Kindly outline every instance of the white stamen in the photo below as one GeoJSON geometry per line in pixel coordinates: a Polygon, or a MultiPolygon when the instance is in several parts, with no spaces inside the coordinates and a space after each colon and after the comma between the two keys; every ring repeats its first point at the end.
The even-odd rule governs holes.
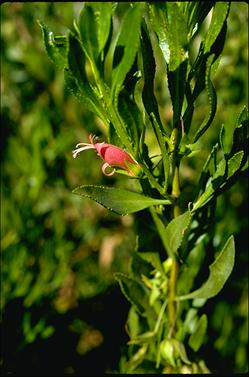
{"type": "Polygon", "coordinates": [[[95,147],[93,145],[84,143],[79,143],[81,144],[77,144],[76,147],[77,149],[76,149],[72,151],[73,157],[74,158],[76,158],[78,154],[85,150],[90,149],[95,149],[95,147]],[[80,145],[84,145],[83,147],[79,148],[77,148],[80,145]]]}

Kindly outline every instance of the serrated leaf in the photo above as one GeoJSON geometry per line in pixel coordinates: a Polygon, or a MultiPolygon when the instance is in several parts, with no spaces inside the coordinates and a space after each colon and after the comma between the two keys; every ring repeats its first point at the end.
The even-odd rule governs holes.
{"type": "Polygon", "coordinates": [[[203,314],[197,323],[193,333],[190,337],[188,343],[189,345],[195,352],[198,351],[202,344],[206,333],[207,327],[207,316],[204,314],[203,314]]]}
{"type": "Polygon", "coordinates": [[[145,314],[149,316],[153,319],[156,319],[157,317],[156,313],[149,303],[148,294],[148,289],[141,282],[134,279],[122,273],[115,273],[114,276],[119,283],[122,293],[124,294],[128,301],[132,303],[137,309],[140,314],[145,314]]]}
{"type": "Polygon", "coordinates": [[[211,79],[211,70],[213,62],[214,62],[215,57],[214,53],[208,57],[206,64],[205,81],[205,85],[208,97],[209,105],[209,111],[203,122],[200,126],[195,134],[194,139],[194,143],[200,138],[209,127],[211,124],[214,118],[216,112],[217,104],[217,98],[214,86],[213,85],[211,79]]]}
{"type": "Polygon", "coordinates": [[[218,189],[219,190],[224,187],[227,182],[240,168],[244,153],[243,151],[238,152],[227,161],[224,159],[220,161],[214,174],[212,178],[210,178],[207,184],[206,190],[204,192],[197,200],[193,205],[192,211],[195,211],[204,205],[217,193],[219,193],[218,189]]]}
{"type": "Polygon", "coordinates": [[[68,66],[67,65],[67,54],[68,44],[67,37],[63,36],[55,36],[53,32],[42,22],[38,21],[40,26],[42,30],[44,42],[47,53],[49,57],[52,61],[58,68],[63,69],[68,66]]]}
{"type": "Polygon", "coordinates": [[[198,289],[188,294],[181,296],[177,297],[177,300],[181,300],[194,299],[199,298],[208,299],[217,295],[223,287],[225,283],[229,277],[232,271],[234,265],[235,251],[234,237],[232,235],[227,241],[222,250],[217,257],[213,263],[209,268],[210,272],[207,281],[198,289]]]}
{"type": "Polygon", "coordinates": [[[121,215],[125,215],[139,211],[151,206],[156,205],[168,205],[172,204],[169,200],[163,199],[159,199],[148,197],[138,193],[123,189],[113,187],[109,187],[88,185],[84,185],[74,189],[73,192],[74,193],[81,196],[90,198],[102,205],[106,208],[115,212],[121,215]]]}
{"type": "Polygon", "coordinates": [[[83,81],[81,81],[79,85],[79,83],[77,79],[69,70],[65,69],[64,71],[64,75],[65,83],[67,90],[73,94],[78,100],[80,102],[85,106],[91,111],[99,116],[103,121],[107,126],[109,122],[109,121],[105,112],[102,106],[95,93],[88,84],[85,85],[83,81]]]}
{"type": "Polygon", "coordinates": [[[140,31],[140,26],[143,8],[144,8],[144,3],[133,3],[133,5],[124,16],[120,29],[120,33],[115,47],[114,58],[114,65],[113,69],[112,80],[111,97],[114,103],[117,103],[117,99],[123,83],[125,79],[126,75],[129,71],[134,61],[137,51],[139,45],[140,31]],[[119,60],[117,63],[117,59],[119,60]]]}
{"type": "Polygon", "coordinates": [[[187,211],[181,215],[178,216],[171,221],[167,226],[165,230],[165,241],[167,249],[169,255],[173,255],[179,248],[180,247],[185,233],[188,228],[192,216],[190,211],[187,211]]]}
{"type": "Polygon", "coordinates": [[[218,36],[220,32],[227,17],[229,9],[229,2],[216,2],[214,7],[211,21],[206,38],[205,37],[204,48],[204,53],[209,52],[211,48],[218,36]]]}

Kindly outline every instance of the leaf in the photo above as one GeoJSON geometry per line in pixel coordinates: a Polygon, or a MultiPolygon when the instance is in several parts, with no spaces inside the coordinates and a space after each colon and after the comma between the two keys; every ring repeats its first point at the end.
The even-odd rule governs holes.
{"type": "Polygon", "coordinates": [[[188,343],[189,345],[195,352],[198,351],[202,344],[206,333],[207,325],[207,316],[204,314],[203,314],[197,323],[193,333],[190,337],[188,343]]]}
{"type": "Polygon", "coordinates": [[[160,253],[152,252],[139,252],[138,254],[141,258],[149,263],[158,271],[163,275],[165,274],[164,268],[163,268],[159,254],[160,253]]]}
{"type": "Polygon", "coordinates": [[[134,278],[142,279],[141,278],[141,276],[144,275],[148,277],[152,277],[150,276],[152,269],[152,267],[150,263],[149,263],[139,255],[141,254],[137,252],[135,252],[132,257],[131,266],[131,271],[134,278]]]}
{"type": "Polygon", "coordinates": [[[139,45],[140,31],[140,25],[144,3],[133,3],[133,5],[128,11],[125,15],[122,22],[118,39],[115,47],[114,56],[114,63],[112,79],[111,97],[113,102],[117,104],[117,99],[123,83],[125,79],[126,75],[129,71],[134,61],[137,51],[139,45]]]}
{"type": "Polygon", "coordinates": [[[97,34],[98,47],[98,51],[100,52],[105,49],[104,48],[108,39],[109,34],[110,30],[112,13],[113,7],[113,3],[111,2],[94,2],[90,3],[89,1],[88,5],[93,9],[96,26],[97,34]]]}
{"type": "Polygon", "coordinates": [[[213,263],[209,268],[210,272],[207,281],[198,289],[190,293],[176,298],[177,300],[181,300],[194,299],[199,298],[208,299],[215,296],[220,292],[231,273],[234,265],[235,251],[234,238],[232,235],[227,241],[222,250],[217,257],[213,263]]]}
{"type": "Polygon", "coordinates": [[[214,118],[216,112],[217,104],[217,98],[214,86],[213,85],[211,79],[211,71],[212,65],[214,61],[215,55],[211,54],[207,60],[206,64],[205,81],[205,85],[208,97],[209,103],[209,111],[203,122],[200,126],[195,134],[194,139],[194,143],[200,138],[209,127],[211,124],[214,118]]]}
{"type": "Polygon", "coordinates": [[[139,334],[140,330],[139,320],[139,316],[135,308],[136,307],[132,305],[129,311],[128,316],[127,323],[129,331],[129,335],[131,339],[136,337],[139,334]]]}
{"type": "Polygon", "coordinates": [[[156,205],[169,205],[172,203],[166,199],[158,199],[145,196],[141,194],[123,189],[116,188],[112,187],[96,186],[90,185],[83,185],[85,186],[80,186],[74,189],[73,192],[74,193],[81,196],[90,198],[94,200],[106,208],[115,212],[121,215],[124,215],[139,211],[151,206],[156,205]]]}
{"type": "Polygon", "coordinates": [[[189,8],[187,9],[188,13],[188,22],[189,38],[193,38],[200,29],[201,24],[208,14],[213,6],[215,2],[211,1],[207,1],[209,2],[185,2],[185,6],[189,8]]]}
{"type": "Polygon", "coordinates": [[[248,155],[248,139],[249,121],[248,110],[245,106],[244,108],[241,112],[238,119],[237,126],[234,131],[233,136],[233,143],[232,147],[231,152],[232,155],[238,151],[242,149],[245,153],[245,157],[244,155],[245,160],[248,155]]]}
{"type": "Polygon", "coordinates": [[[214,6],[213,11],[211,22],[208,31],[207,35],[204,42],[204,53],[209,52],[211,48],[218,36],[220,32],[227,17],[229,9],[229,2],[216,2],[214,6]]]}
{"type": "Polygon", "coordinates": [[[68,66],[67,65],[67,52],[68,44],[67,37],[63,36],[54,36],[54,33],[42,22],[38,21],[39,24],[42,30],[44,42],[47,53],[49,57],[52,61],[58,68],[63,69],[68,66]]]}
{"type": "Polygon", "coordinates": [[[171,221],[167,226],[165,230],[165,241],[168,253],[171,255],[175,253],[179,248],[180,247],[185,233],[188,228],[192,216],[190,211],[187,211],[183,214],[178,216],[171,221]]]}
{"type": "Polygon", "coordinates": [[[145,313],[152,318],[155,319],[157,318],[156,312],[154,310],[149,304],[148,294],[148,290],[143,283],[132,278],[122,273],[115,273],[114,276],[117,281],[118,281],[122,292],[129,302],[131,302],[137,309],[140,314],[144,314],[145,313]]]}
{"type": "Polygon", "coordinates": [[[158,106],[156,98],[154,94],[154,82],[156,67],[156,65],[154,57],[150,38],[148,36],[146,30],[142,26],[141,35],[141,48],[143,59],[143,72],[144,84],[142,92],[142,98],[145,110],[149,116],[153,113],[161,129],[162,127],[159,113],[158,106]]]}
{"type": "Polygon", "coordinates": [[[227,182],[240,168],[244,153],[243,151],[238,152],[227,161],[224,159],[220,161],[214,174],[212,178],[210,178],[207,184],[206,190],[204,192],[197,200],[193,205],[192,213],[204,205],[216,194],[218,195],[227,182]]]}
{"type": "Polygon", "coordinates": [[[162,53],[170,71],[176,70],[183,61],[188,58],[187,46],[188,40],[188,33],[187,26],[184,14],[183,14],[179,5],[177,2],[164,2],[160,3],[158,3],[149,5],[150,16],[153,27],[157,35],[162,53]]]}
{"type": "Polygon", "coordinates": [[[173,70],[169,70],[167,71],[168,81],[168,85],[170,93],[173,109],[173,125],[180,121],[182,108],[183,104],[185,90],[185,86],[187,70],[187,59],[180,64],[178,66],[173,72],[173,70]]]}
{"type": "Polygon", "coordinates": [[[90,86],[86,85],[81,81],[80,85],[78,81],[75,77],[68,69],[65,69],[64,74],[65,83],[67,90],[71,92],[78,100],[80,102],[85,105],[88,109],[89,110],[98,115],[103,121],[107,126],[109,122],[109,121],[105,112],[102,106],[95,93],[90,86]]]}
{"type": "Polygon", "coordinates": [[[86,55],[92,64],[94,65],[97,63],[99,52],[98,40],[97,35],[97,26],[96,21],[93,10],[86,2],[80,13],[78,24],[78,31],[82,42],[82,46],[86,55]]]}

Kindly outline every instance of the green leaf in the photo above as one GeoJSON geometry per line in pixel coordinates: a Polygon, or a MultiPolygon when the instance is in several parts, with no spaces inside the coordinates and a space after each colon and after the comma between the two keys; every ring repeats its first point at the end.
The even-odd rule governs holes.
{"type": "Polygon", "coordinates": [[[178,297],[177,300],[181,300],[194,299],[199,298],[208,299],[215,296],[220,292],[231,273],[234,265],[235,251],[234,238],[232,235],[227,241],[222,250],[217,257],[213,263],[209,268],[210,272],[209,276],[206,282],[198,289],[188,294],[178,297]]]}
{"type": "Polygon", "coordinates": [[[229,9],[229,2],[216,2],[213,11],[211,22],[208,31],[207,35],[204,42],[204,53],[209,52],[211,48],[218,36],[220,32],[227,17],[229,9]]]}
{"type": "Polygon", "coordinates": [[[224,188],[228,180],[240,169],[242,160],[244,155],[244,151],[238,152],[227,161],[224,159],[220,161],[214,174],[212,178],[210,178],[207,184],[206,190],[204,192],[197,200],[193,205],[192,213],[207,203],[214,195],[217,195],[221,192],[219,191],[224,188]]]}
{"type": "Polygon", "coordinates": [[[103,51],[109,36],[111,21],[113,6],[114,6],[113,2],[94,2],[90,3],[89,1],[88,5],[93,9],[95,22],[96,24],[97,37],[98,45],[98,50],[99,52],[103,51]]]}
{"type": "Polygon", "coordinates": [[[203,122],[198,129],[194,137],[194,143],[200,138],[209,127],[211,124],[214,118],[216,112],[217,104],[217,98],[214,86],[213,85],[211,79],[211,70],[213,62],[214,62],[215,57],[214,53],[208,57],[206,64],[205,81],[205,85],[208,97],[209,103],[209,111],[203,122]]]}
{"type": "Polygon", "coordinates": [[[54,36],[54,33],[42,22],[38,21],[40,26],[42,30],[44,42],[47,53],[49,57],[52,61],[58,68],[63,69],[68,66],[67,65],[67,54],[68,44],[67,37],[63,36],[54,36]]]}
{"type": "Polygon", "coordinates": [[[87,83],[85,86],[81,80],[80,85],[77,79],[68,69],[65,69],[64,74],[65,83],[67,90],[73,94],[78,100],[80,102],[85,106],[91,111],[99,116],[103,121],[107,126],[109,122],[109,121],[105,112],[99,100],[95,93],[89,85],[88,87],[87,83]]]}
{"type": "Polygon", "coordinates": [[[114,276],[117,281],[118,281],[122,292],[129,302],[131,302],[137,309],[140,314],[145,314],[149,315],[153,319],[157,319],[156,313],[149,303],[148,294],[148,290],[144,284],[122,273],[115,273],[114,276]]]}
{"type": "Polygon", "coordinates": [[[184,4],[187,7],[188,21],[189,38],[193,38],[193,37],[200,29],[201,24],[208,14],[213,6],[215,2],[214,1],[202,2],[183,2],[182,5],[184,4]]]}
{"type": "Polygon", "coordinates": [[[185,90],[185,86],[187,70],[187,59],[180,64],[178,66],[173,72],[173,70],[169,70],[167,71],[168,81],[168,85],[170,93],[173,109],[173,125],[174,125],[180,121],[183,103],[185,90]]]}
{"type": "Polygon", "coordinates": [[[85,185],[75,188],[72,192],[81,196],[90,198],[102,205],[106,208],[115,212],[121,215],[124,215],[139,211],[151,206],[156,205],[169,205],[172,203],[166,199],[158,199],[145,196],[128,190],[111,187],[97,186],[89,185],[85,185]]]}
{"type": "Polygon", "coordinates": [[[168,364],[172,366],[174,368],[176,367],[175,360],[175,354],[173,340],[169,339],[164,339],[160,344],[160,353],[162,357],[166,360],[168,364]]]}
{"type": "Polygon", "coordinates": [[[175,353],[180,356],[181,360],[186,364],[191,364],[191,363],[188,358],[186,352],[184,345],[184,344],[179,341],[175,339],[172,339],[172,343],[174,347],[175,353]]]}
{"type": "Polygon", "coordinates": [[[139,334],[140,330],[139,320],[139,316],[135,308],[136,307],[132,305],[129,311],[128,316],[127,323],[129,331],[129,335],[131,339],[136,337],[139,334]]]}
{"type": "Polygon", "coordinates": [[[140,256],[140,253],[135,252],[132,257],[131,266],[131,271],[134,278],[142,279],[141,278],[141,276],[144,275],[148,277],[152,277],[150,276],[152,269],[152,268],[151,264],[147,262],[147,261],[140,256]]]}
{"type": "Polygon", "coordinates": [[[232,155],[238,151],[242,149],[245,153],[245,157],[244,155],[245,160],[248,155],[248,139],[249,121],[248,110],[245,106],[244,108],[241,112],[238,119],[237,126],[234,131],[233,136],[233,143],[232,147],[231,152],[232,155]]]}
{"type": "Polygon", "coordinates": [[[169,255],[173,255],[178,250],[181,245],[184,235],[190,223],[191,219],[192,216],[190,211],[187,211],[181,215],[178,216],[171,221],[167,226],[165,230],[165,241],[167,249],[169,255]]]}
{"type": "Polygon", "coordinates": [[[120,29],[120,33],[115,47],[114,56],[114,63],[112,79],[111,97],[113,102],[117,104],[117,99],[123,83],[125,79],[126,75],[129,71],[134,61],[137,51],[139,45],[140,31],[140,25],[144,3],[133,3],[132,7],[128,11],[125,15],[122,22],[120,29]]]}
{"type": "Polygon", "coordinates": [[[188,343],[189,345],[195,352],[198,351],[202,344],[206,333],[207,327],[207,317],[204,313],[200,318],[196,325],[193,333],[190,337],[188,343]]]}
{"type": "Polygon", "coordinates": [[[183,61],[188,58],[187,46],[188,40],[188,33],[186,21],[184,14],[182,12],[181,8],[177,2],[165,2],[159,3],[154,4],[149,4],[149,8],[151,21],[154,29],[158,37],[160,47],[163,54],[165,60],[169,67],[169,70],[172,71],[176,70],[183,61]]]}
{"type": "Polygon", "coordinates": [[[160,253],[152,252],[139,252],[138,255],[144,260],[149,263],[158,271],[163,275],[165,274],[164,268],[163,268],[159,254],[160,253]]]}
{"type": "Polygon", "coordinates": [[[128,95],[124,97],[123,93],[119,96],[119,100],[118,107],[119,113],[122,118],[124,124],[126,128],[126,131],[132,141],[132,142],[135,147],[134,149],[138,152],[139,138],[139,131],[142,121],[140,118],[141,113],[140,112],[134,102],[130,99],[128,95]]]}
{"type": "Polygon", "coordinates": [[[94,67],[97,62],[99,53],[98,39],[97,34],[97,26],[96,21],[93,10],[86,2],[81,11],[78,22],[78,25],[74,25],[79,33],[82,42],[82,46],[86,55],[94,67]]]}
{"type": "Polygon", "coordinates": [[[141,32],[141,48],[143,59],[143,72],[144,84],[142,92],[142,98],[144,107],[149,117],[152,112],[155,117],[161,129],[162,126],[159,113],[158,106],[156,98],[154,94],[154,82],[156,67],[156,65],[154,57],[150,38],[148,37],[147,32],[143,26],[141,32]]]}

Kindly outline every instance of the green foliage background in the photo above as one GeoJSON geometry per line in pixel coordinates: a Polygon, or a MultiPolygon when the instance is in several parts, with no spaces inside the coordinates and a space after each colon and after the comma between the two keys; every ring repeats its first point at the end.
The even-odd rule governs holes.
{"type": "MultiPolygon", "coordinates": [[[[82,183],[126,185],[126,177],[108,178],[101,173],[101,162],[92,151],[86,152],[82,158],[73,160],[71,152],[77,142],[87,142],[89,133],[100,135],[105,139],[105,129],[100,120],[74,99],[64,86],[63,72],[57,69],[47,57],[37,19],[45,22],[58,35],[64,35],[77,17],[82,3],[6,3],[1,6],[1,41],[2,49],[1,72],[1,112],[2,118],[1,157],[1,316],[3,350],[2,355],[2,371],[11,373],[26,372],[53,374],[91,374],[118,370],[118,362],[126,341],[125,323],[128,306],[112,276],[115,271],[126,272],[136,242],[133,216],[119,217],[96,204],[72,194],[71,190],[82,183]]],[[[248,222],[248,180],[244,175],[232,188],[218,199],[215,243],[218,249],[221,241],[233,232],[236,242],[236,261],[234,271],[222,292],[208,303],[206,308],[210,315],[206,343],[200,350],[210,369],[219,372],[243,372],[247,371],[248,283],[248,244],[247,240],[248,222]]],[[[187,187],[190,194],[194,189],[193,184],[211,147],[216,141],[222,123],[231,134],[242,107],[248,103],[248,59],[247,4],[243,2],[232,2],[228,23],[228,33],[220,65],[214,79],[218,97],[218,111],[212,126],[202,139],[202,154],[199,159],[191,159],[183,164],[181,171],[182,186],[187,187]]],[[[168,93],[164,88],[160,70],[157,71],[156,94],[160,104],[160,114],[167,119],[171,118],[171,106],[168,93]]],[[[200,102],[196,122],[203,117],[207,109],[204,98],[200,102]]],[[[127,6],[119,3],[119,11],[121,16],[127,6]]]]}

